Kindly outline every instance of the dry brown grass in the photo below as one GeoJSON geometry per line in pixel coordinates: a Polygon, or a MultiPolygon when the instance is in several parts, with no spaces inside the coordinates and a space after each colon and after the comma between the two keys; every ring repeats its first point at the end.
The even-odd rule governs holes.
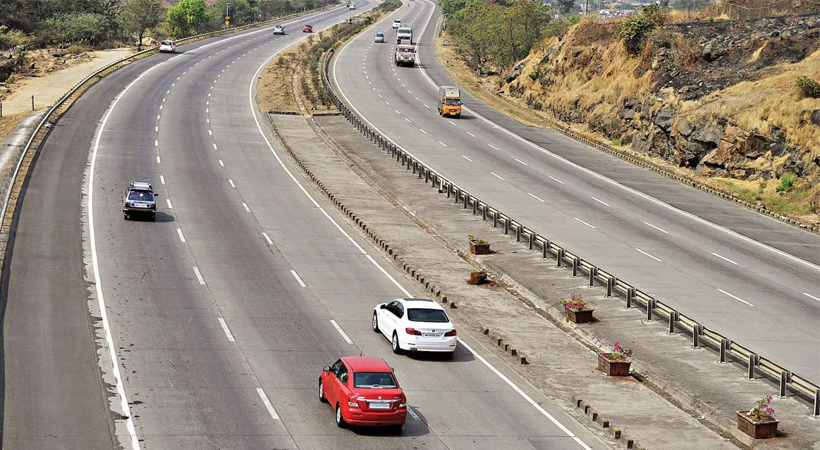
{"type": "Polygon", "coordinates": [[[27,114],[15,114],[13,115],[4,115],[0,120],[0,139],[9,134],[19,123],[27,114]]]}
{"type": "Polygon", "coordinates": [[[293,93],[293,78],[299,59],[297,46],[293,46],[284,51],[267,66],[263,72],[257,88],[256,100],[262,111],[277,111],[298,112],[299,108],[293,93]]]}

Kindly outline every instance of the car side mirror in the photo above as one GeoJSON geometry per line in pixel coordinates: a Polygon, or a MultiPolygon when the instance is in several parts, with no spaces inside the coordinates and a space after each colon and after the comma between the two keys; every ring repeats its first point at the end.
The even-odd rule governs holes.
{"type": "Polygon", "coordinates": [[[323,368],[323,372],[326,372],[331,370],[330,366],[324,366],[323,368]]]}
{"type": "Polygon", "coordinates": [[[158,193],[154,193],[155,198],[156,197],[159,197],[159,194],[158,193]]]}
{"type": "Polygon", "coordinates": [[[381,304],[379,308],[381,309],[385,309],[386,307],[386,305],[385,304],[381,304]]]}

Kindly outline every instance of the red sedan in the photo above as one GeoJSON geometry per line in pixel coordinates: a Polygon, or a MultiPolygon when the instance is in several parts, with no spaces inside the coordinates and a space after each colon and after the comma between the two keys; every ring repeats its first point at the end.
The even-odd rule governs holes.
{"type": "Polygon", "coordinates": [[[303,26],[302,31],[305,33],[311,33],[313,32],[312,25],[307,25],[307,24],[303,26]]]}
{"type": "Polygon", "coordinates": [[[335,419],[337,426],[342,427],[346,425],[389,426],[400,429],[405,422],[407,414],[406,398],[396,378],[392,368],[381,358],[357,356],[340,357],[332,366],[325,366],[319,378],[319,397],[321,401],[330,403],[335,408],[335,419]]]}

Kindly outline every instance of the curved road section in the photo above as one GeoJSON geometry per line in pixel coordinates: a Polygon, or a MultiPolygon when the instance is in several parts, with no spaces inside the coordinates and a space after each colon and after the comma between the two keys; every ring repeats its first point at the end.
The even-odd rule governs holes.
{"type": "Polygon", "coordinates": [[[555,132],[522,126],[463,94],[466,108],[460,119],[440,118],[436,112],[437,85],[453,85],[436,58],[433,49],[434,28],[440,12],[431,1],[421,0],[372,27],[371,31],[386,31],[386,44],[373,43],[372,32],[363,33],[339,51],[330,68],[341,96],[369,123],[447,178],[552,240],[730,338],[819,384],[820,378],[820,237],[729,203],[580,144],[555,132]],[[397,67],[391,62],[395,32],[389,25],[394,17],[413,28],[419,42],[419,63],[415,68],[397,67]]]}
{"type": "Polygon", "coordinates": [[[319,30],[353,14],[340,7],[287,23],[290,35],[274,37],[267,28],[187,46],[177,55],[155,55],[124,68],[91,88],[56,126],[39,155],[20,206],[5,293],[5,379],[3,443],[14,449],[181,449],[226,448],[238,449],[335,448],[378,449],[603,449],[607,447],[542,394],[492,357],[472,350],[479,345],[463,340],[453,359],[393,356],[389,342],[369,329],[373,305],[396,297],[424,295],[401,284],[407,280],[362,239],[299,177],[268,132],[264,116],[257,111],[253,93],[259,72],[279,50],[307,36],[298,31],[303,22],[319,30]],[[318,400],[318,372],[339,356],[363,353],[384,358],[394,367],[413,411],[401,434],[335,428],[332,409],[318,400]],[[156,222],[122,220],[121,197],[129,181],[150,181],[161,197],[156,222]]]}

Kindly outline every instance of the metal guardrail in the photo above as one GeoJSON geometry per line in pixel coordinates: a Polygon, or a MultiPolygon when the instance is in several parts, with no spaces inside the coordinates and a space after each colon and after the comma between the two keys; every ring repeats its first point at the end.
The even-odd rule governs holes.
{"type": "Polygon", "coordinates": [[[788,389],[813,402],[812,416],[820,416],[820,387],[766,358],[746,348],[715,331],[707,328],[691,318],[622,280],[523,224],[483,201],[416,159],[400,146],[370,127],[362,118],[344,103],[336,93],[327,73],[329,61],[333,54],[332,49],[323,56],[321,77],[324,85],[333,96],[337,107],[345,118],[368,139],[427,184],[444,194],[465,209],[471,209],[474,215],[481,215],[483,220],[492,222],[494,228],[502,227],[505,234],[513,234],[518,242],[524,242],[530,250],[540,251],[543,258],[554,257],[558,267],[566,266],[571,269],[573,277],[584,273],[588,278],[590,287],[599,284],[605,286],[607,296],[619,295],[625,298],[627,308],[639,308],[645,310],[647,322],[657,319],[667,320],[669,334],[681,331],[691,336],[693,348],[707,347],[718,351],[721,364],[731,358],[746,366],[749,380],[760,374],[770,380],[779,381],[780,395],[785,396],[788,389]]]}
{"type": "MultiPolygon", "coordinates": [[[[157,52],[157,48],[150,48],[123,58],[107,65],[89,75],[78,83],[56,101],[46,112],[31,134],[26,144],[18,154],[11,156],[17,160],[12,171],[4,169],[0,177],[0,192],[3,192],[3,203],[0,215],[3,224],[7,223],[6,216],[10,200],[21,166],[32,148],[36,149],[45,139],[49,131],[56,122],[83,93],[101,79],[126,65],[157,52]]],[[[219,30],[187,37],[175,41],[175,45],[183,45],[208,38],[230,34],[287,20],[301,15],[339,6],[334,4],[333,6],[306,10],[292,14],[225,30],[219,30]]]]}

